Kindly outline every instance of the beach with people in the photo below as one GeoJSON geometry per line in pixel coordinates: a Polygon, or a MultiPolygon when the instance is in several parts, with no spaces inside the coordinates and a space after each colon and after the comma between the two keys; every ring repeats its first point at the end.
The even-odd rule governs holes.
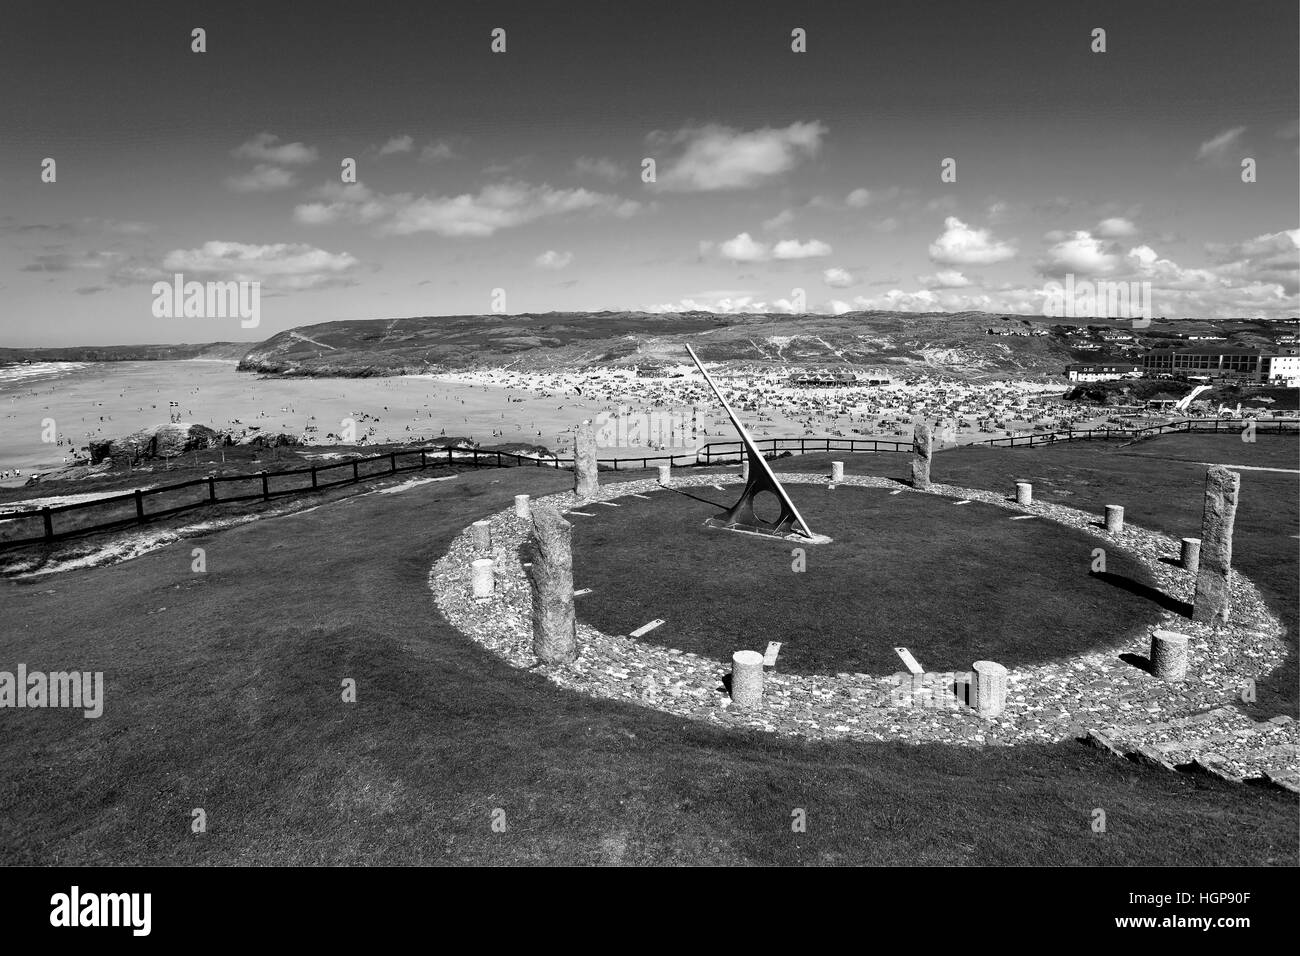
{"type": "MultiPolygon", "coordinates": [[[[489,368],[448,374],[358,378],[275,378],[237,372],[232,361],[188,360],[175,362],[47,363],[0,368],[0,483],[23,483],[33,473],[67,464],[85,455],[87,445],[167,422],[204,425],[246,441],[257,435],[289,434],[307,445],[368,445],[461,438],[478,445],[523,444],[541,446],[562,457],[572,449],[573,426],[588,418],[598,421],[602,451],[611,455],[691,450],[712,441],[734,441],[734,430],[698,373],[684,367],[645,375],[631,367],[599,367],[535,371],[489,368]]],[[[972,383],[921,375],[872,386],[864,383],[811,388],[794,385],[789,368],[722,368],[716,378],[753,437],[907,438],[915,418],[931,420],[945,440],[960,443],[1065,426],[1086,427],[1098,410],[1059,400],[1064,384],[1004,381],[972,383]]]]}

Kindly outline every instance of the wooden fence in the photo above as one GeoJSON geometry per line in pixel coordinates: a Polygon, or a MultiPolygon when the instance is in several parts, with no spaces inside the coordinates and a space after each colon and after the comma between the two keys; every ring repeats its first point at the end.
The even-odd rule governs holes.
{"type": "MultiPolygon", "coordinates": [[[[447,448],[394,451],[299,469],[226,476],[212,476],[74,503],[0,515],[0,549],[53,541],[77,535],[120,528],[217,504],[259,500],[264,501],[354,484],[380,477],[435,467],[571,467],[574,459],[538,458],[505,452],[447,448]]],[[[1186,420],[1138,429],[1106,428],[987,440],[976,444],[998,447],[1026,447],[1063,441],[1133,439],[1180,432],[1242,432],[1247,420],[1186,420]]],[[[878,439],[804,438],[774,438],[755,442],[767,458],[789,453],[844,452],[910,452],[913,443],[878,439]]],[[[658,463],[706,466],[740,459],[742,442],[712,442],[690,453],[599,460],[599,465],[613,471],[645,469],[658,463]]],[[[1256,433],[1300,434],[1300,418],[1255,422],[1256,433]]]]}

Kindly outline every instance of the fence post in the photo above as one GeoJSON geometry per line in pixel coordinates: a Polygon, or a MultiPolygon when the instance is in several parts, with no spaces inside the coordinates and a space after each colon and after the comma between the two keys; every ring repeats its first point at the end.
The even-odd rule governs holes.
{"type": "Polygon", "coordinates": [[[215,476],[209,475],[208,479],[209,501],[215,503],[217,499],[216,497],[215,476]]]}
{"type": "Polygon", "coordinates": [[[390,473],[395,474],[397,469],[396,464],[396,452],[390,452],[390,473]]]}
{"type": "Polygon", "coordinates": [[[450,466],[453,461],[453,456],[452,449],[449,445],[446,450],[447,452],[448,465],[450,466]]]}
{"type": "Polygon", "coordinates": [[[144,521],[143,495],[141,490],[137,489],[134,491],[137,519],[137,521],[144,521]]]}
{"type": "Polygon", "coordinates": [[[269,494],[268,477],[265,471],[260,472],[262,487],[262,497],[264,501],[269,499],[269,494]]]}
{"type": "Polygon", "coordinates": [[[318,487],[318,483],[317,466],[313,465],[311,469],[312,488],[315,489],[318,487]]]}
{"type": "Polygon", "coordinates": [[[496,454],[497,466],[498,468],[502,467],[502,457],[499,451],[496,454]]]}
{"type": "Polygon", "coordinates": [[[478,467],[478,450],[476,447],[473,451],[473,459],[472,459],[474,467],[478,467]]]}
{"type": "Polygon", "coordinates": [[[52,516],[50,506],[45,506],[41,508],[44,526],[44,538],[47,543],[53,540],[52,516]]]}
{"type": "Polygon", "coordinates": [[[353,483],[359,482],[358,462],[355,458],[352,463],[353,483]]]}
{"type": "Polygon", "coordinates": [[[420,453],[421,457],[421,471],[427,467],[426,460],[426,453],[424,449],[421,449],[420,453]]]}

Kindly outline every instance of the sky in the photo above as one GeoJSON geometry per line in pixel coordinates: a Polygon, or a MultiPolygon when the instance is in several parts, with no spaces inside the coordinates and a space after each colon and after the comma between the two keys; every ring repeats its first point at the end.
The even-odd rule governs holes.
{"type": "Polygon", "coordinates": [[[1040,314],[1050,281],[1149,281],[1155,315],[1206,318],[1300,315],[1300,6],[1293,1],[957,2],[550,2],[349,3],[215,2],[6,2],[0,60],[0,346],[258,341],[285,329],[331,320],[484,313],[613,310],[839,313],[863,309],[1040,314]],[[181,274],[186,281],[260,282],[260,325],[246,329],[237,317],[158,317],[154,283],[181,274]],[[357,182],[343,182],[344,160],[355,160],[357,182]],[[194,51],[193,29],[203,28],[205,52],[194,51]],[[492,51],[495,29],[504,30],[504,52],[492,51]]]}

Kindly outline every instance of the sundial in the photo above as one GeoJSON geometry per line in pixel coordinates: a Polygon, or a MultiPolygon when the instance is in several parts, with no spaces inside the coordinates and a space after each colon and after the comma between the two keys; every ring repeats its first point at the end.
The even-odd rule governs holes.
{"type": "Polygon", "coordinates": [[[747,482],[738,501],[730,509],[704,522],[710,527],[809,543],[828,543],[831,539],[812,531],[756,446],[753,440],[690,345],[686,344],[686,350],[724,409],[742,441],[744,454],[749,464],[747,482]],[[775,521],[767,521],[755,512],[754,501],[757,495],[764,492],[770,493],[779,501],[780,511],[775,521]]]}

